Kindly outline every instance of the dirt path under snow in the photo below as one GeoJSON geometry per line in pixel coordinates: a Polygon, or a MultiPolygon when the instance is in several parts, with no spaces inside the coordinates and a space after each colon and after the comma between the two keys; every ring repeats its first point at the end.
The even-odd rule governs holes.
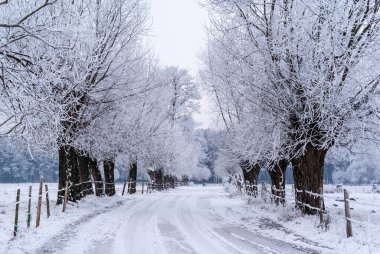
{"type": "Polygon", "coordinates": [[[237,225],[229,225],[212,215],[209,201],[219,193],[215,189],[207,190],[200,188],[181,188],[173,191],[158,193],[142,196],[130,202],[119,203],[93,213],[70,224],[60,233],[52,237],[35,253],[85,253],[98,254],[115,253],[120,254],[124,253],[129,254],[171,253],[175,254],[186,253],[216,253],[221,254],[226,253],[259,253],[277,254],[319,253],[311,249],[302,248],[298,246],[264,237],[255,232],[251,232],[237,225]]]}

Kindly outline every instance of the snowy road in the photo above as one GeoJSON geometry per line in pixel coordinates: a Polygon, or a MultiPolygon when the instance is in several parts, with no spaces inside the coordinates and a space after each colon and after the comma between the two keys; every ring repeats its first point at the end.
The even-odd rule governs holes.
{"type": "Polygon", "coordinates": [[[127,200],[123,203],[119,203],[104,210],[75,222],[58,235],[46,243],[37,253],[91,253],[96,254],[113,253],[117,254],[126,253],[137,253],[141,254],[148,253],[216,253],[220,254],[225,253],[316,253],[310,250],[302,249],[283,242],[269,239],[261,236],[257,233],[251,232],[238,225],[230,225],[213,215],[210,200],[225,193],[219,188],[207,188],[207,192],[203,187],[189,187],[148,195],[140,195],[132,200],[127,200]]]}

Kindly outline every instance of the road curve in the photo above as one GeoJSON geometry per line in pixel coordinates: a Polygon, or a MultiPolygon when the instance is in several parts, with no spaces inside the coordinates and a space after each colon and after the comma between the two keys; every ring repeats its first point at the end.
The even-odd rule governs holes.
{"type": "Polygon", "coordinates": [[[224,194],[221,188],[183,187],[172,190],[159,192],[147,195],[135,194],[108,206],[103,210],[96,210],[90,215],[74,221],[58,234],[50,237],[49,241],[45,242],[43,246],[33,253],[51,253],[58,254],[62,253],[81,254],[85,253],[100,254],[185,254],[191,253],[204,254],[216,253],[221,254],[239,253],[260,254],[284,254],[319,253],[313,250],[298,247],[287,243],[261,236],[256,232],[251,232],[238,225],[230,225],[212,214],[211,200],[224,194]]]}
{"type": "Polygon", "coordinates": [[[268,253],[272,254],[276,253],[281,254],[289,253],[293,254],[304,253],[315,253],[314,251],[297,249],[288,244],[266,238],[237,226],[227,225],[210,214],[210,200],[216,195],[217,191],[212,192],[199,188],[184,188],[171,192],[155,194],[145,199],[127,212],[126,213],[126,222],[121,226],[120,231],[113,243],[113,253],[139,253],[143,254],[158,253],[178,254],[181,253],[216,253],[220,254],[225,253],[268,253]]]}

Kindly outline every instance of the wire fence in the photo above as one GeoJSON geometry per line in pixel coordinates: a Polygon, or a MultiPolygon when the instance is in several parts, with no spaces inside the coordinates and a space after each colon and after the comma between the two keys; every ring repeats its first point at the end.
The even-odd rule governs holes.
{"type": "MultiPolygon", "coordinates": [[[[57,198],[62,199],[62,212],[65,212],[67,207],[69,192],[73,187],[81,187],[78,193],[84,196],[91,194],[95,194],[97,189],[101,191],[101,196],[105,195],[105,189],[110,185],[115,187],[115,182],[108,182],[88,180],[80,183],[70,183],[66,180],[65,187],[57,190],[57,198]],[[91,188],[87,187],[91,184],[91,188]]],[[[123,189],[121,195],[124,196],[127,187],[127,194],[139,193],[140,189],[142,194],[149,194],[158,191],[166,190],[177,187],[187,185],[187,182],[165,182],[159,183],[143,181],[138,182],[132,180],[128,181],[124,181],[123,189]]],[[[27,188],[17,188],[16,202],[12,201],[8,202],[9,207],[13,204],[15,205],[15,220],[13,230],[13,236],[16,237],[20,229],[19,220],[19,214],[20,206],[25,204],[19,202],[21,193],[28,193],[27,203],[27,228],[30,228],[32,217],[31,205],[32,199],[32,185],[27,188]]],[[[41,176],[37,198],[36,227],[38,227],[41,219],[42,201],[43,197],[46,197],[45,201],[47,218],[50,216],[50,206],[49,195],[50,193],[46,184],[43,191],[43,178],[41,176]]],[[[114,188],[114,189],[116,193],[116,188],[114,188]]]]}
{"type": "Polygon", "coordinates": [[[329,200],[335,202],[337,201],[344,202],[344,206],[339,213],[344,215],[343,219],[346,221],[346,231],[347,237],[353,236],[352,223],[362,225],[368,228],[380,230],[380,225],[376,225],[368,221],[363,221],[359,219],[355,219],[351,218],[351,212],[350,203],[363,206],[380,208],[380,204],[369,203],[358,201],[349,197],[349,193],[347,189],[339,190],[343,195],[342,199],[339,199],[331,197],[322,192],[322,187],[319,194],[311,191],[297,189],[292,185],[291,197],[294,198],[294,203],[285,198],[285,189],[282,188],[278,189],[273,185],[268,188],[265,182],[260,185],[254,183],[250,183],[247,181],[244,185],[242,182],[236,181],[235,185],[237,186],[238,192],[247,197],[251,197],[256,198],[260,196],[263,201],[265,202],[269,201],[278,205],[280,203],[285,206],[294,205],[302,209],[307,208],[314,211],[320,218],[320,227],[323,228],[328,229],[328,224],[331,220],[329,213],[331,208],[325,206],[325,200],[329,200]],[[304,198],[297,198],[298,195],[302,195],[302,197],[308,196],[319,200],[319,206],[317,207],[302,201],[304,198]]]}

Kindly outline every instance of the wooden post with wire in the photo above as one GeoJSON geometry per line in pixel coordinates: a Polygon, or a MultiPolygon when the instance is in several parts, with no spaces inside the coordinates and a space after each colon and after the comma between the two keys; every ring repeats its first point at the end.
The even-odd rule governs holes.
{"type": "Polygon", "coordinates": [[[31,218],[31,202],[32,190],[32,186],[29,186],[28,204],[27,219],[27,228],[31,227],[30,226],[31,218]]]}
{"type": "Polygon", "coordinates": [[[48,185],[45,185],[46,196],[46,200],[47,214],[47,218],[51,217],[50,216],[50,209],[49,198],[48,185]]]}
{"type": "Polygon", "coordinates": [[[124,195],[127,182],[127,181],[126,179],[123,186],[122,195],[123,196],[124,195]]]}
{"type": "Polygon", "coordinates": [[[67,201],[68,197],[67,199],[68,195],[68,181],[65,181],[65,190],[64,195],[63,208],[62,212],[65,212],[66,210],[67,201]]]}
{"type": "Polygon", "coordinates": [[[353,236],[351,219],[350,213],[349,198],[349,194],[347,190],[345,188],[344,190],[344,196],[345,212],[346,224],[346,228],[347,238],[351,237],[353,236]]]}
{"type": "Polygon", "coordinates": [[[144,182],[142,182],[142,194],[144,194],[144,182]]]}
{"type": "Polygon", "coordinates": [[[20,189],[17,189],[16,199],[16,203],[15,218],[14,230],[13,235],[15,236],[17,235],[18,225],[18,218],[19,210],[20,194],[20,189]]]}
{"type": "Polygon", "coordinates": [[[40,223],[41,209],[42,203],[42,199],[43,183],[43,177],[40,177],[40,182],[38,198],[37,208],[36,219],[36,227],[39,227],[40,223]]]}

